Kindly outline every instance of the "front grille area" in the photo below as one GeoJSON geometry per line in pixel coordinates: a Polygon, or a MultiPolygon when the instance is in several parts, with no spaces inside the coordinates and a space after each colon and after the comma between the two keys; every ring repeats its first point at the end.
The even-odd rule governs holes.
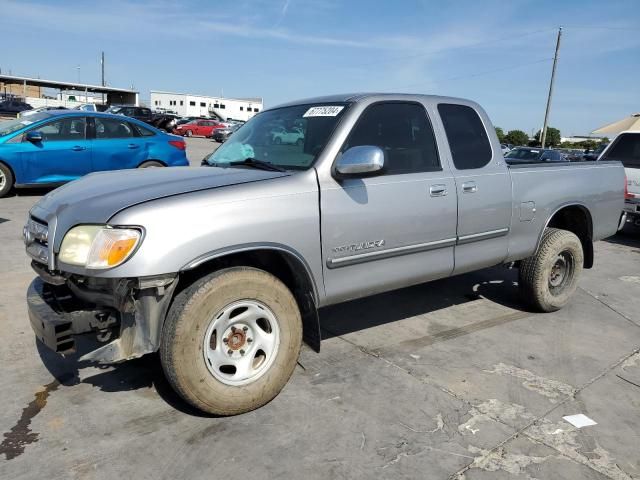
{"type": "Polygon", "coordinates": [[[47,223],[33,217],[30,217],[23,231],[23,237],[26,247],[27,254],[36,261],[47,265],[49,260],[48,239],[48,227],[47,223]]]}

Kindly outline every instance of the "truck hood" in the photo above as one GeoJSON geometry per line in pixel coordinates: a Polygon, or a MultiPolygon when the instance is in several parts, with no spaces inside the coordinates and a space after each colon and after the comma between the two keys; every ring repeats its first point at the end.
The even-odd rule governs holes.
{"type": "Polygon", "coordinates": [[[94,173],[72,182],[49,193],[31,208],[31,215],[49,224],[49,236],[54,238],[56,251],[62,239],[55,232],[64,233],[73,226],[78,224],[105,223],[118,212],[134,205],[157,199],[191,192],[271,179],[289,175],[290,173],[241,168],[191,167],[170,167],[94,173]]]}

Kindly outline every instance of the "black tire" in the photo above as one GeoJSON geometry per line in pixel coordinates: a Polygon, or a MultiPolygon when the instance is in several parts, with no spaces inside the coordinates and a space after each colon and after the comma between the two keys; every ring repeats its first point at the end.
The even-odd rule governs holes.
{"type": "Polygon", "coordinates": [[[146,161],[139,165],[138,168],[149,168],[164,167],[165,165],[158,161],[150,160],[152,161],[146,161]]]}
{"type": "Polygon", "coordinates": [[[295,368],[302,343],[302,325],[300,313],[294,297],[284,284],[274,276],[264,271],[246,267],[235,267],[218,271],[195,282],[177,295],[170,309],[163,327],[160,351],[161,362],[168,381],[182,398],[193,406],[207,413],[218,415],[233,415],[251,411],[271,401],[284,388],[295,368]],[[241,386],[228,385],[219,380],[209,371],[203,350],[206,332],[211,321],[229,305],[237,301],[247,299],[260,302],[272,310],[279,325],[280,343],[274,358],[267,370],[254,380],[241,386]]]}
{"type": "Polygon", "coordinates": [[[0,198],[4,197],[8,195],[12,189],[14,184],[14,177],[12,172],[7,166],[0,162],[0,198]]]}
{"type": "Polygon", "coordinates": [[[297,138],[296,145],[299,146],[303,145],[304,141],[302,138],[299,138],[298,140],[297,138]]]}
{"type": "Polygon", "coordinates": [[[526,302],[537,310],[544,312],[551,312],[559,310],[566,305],[577,288],[578,280],[583,269],[584,256],[582,245],[579,239],[574,233],[564,230],[552,228],[547,228],[543,234],[540,246],[536,254],[522,261],[519,270],[519,286],[526,302]]]}
{"type": "Polygon", "coordinates": [[[282,141],[280,137],[275,137],[274,140],[274,144],[279,145],[283,142],[282,141]]]}

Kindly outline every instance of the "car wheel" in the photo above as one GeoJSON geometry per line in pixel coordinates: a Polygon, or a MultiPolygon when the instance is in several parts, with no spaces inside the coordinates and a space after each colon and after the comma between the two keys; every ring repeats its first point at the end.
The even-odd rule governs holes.
{"type": "Polygon", "coordinates": [[[193,136],[193,132],[191,130],[187,130],[185,133],[185,134],[187,137],[191,137],[193,136]]]}
{"type": "Polygon", "coordinates": [[[274,140],[274,144],[277,144],[278,145],[282,143],[282,141],[280,137],[275,137],[274,140]]]}
{"type": "Polygon", "coordinates": [[[543,312],[553,312],[565,306],[577,288],[577,283],[583,268],[584,257],[582,245],[578,237],[573,233],[565,230],[549,228],[544,232],[540,246],[536,254],[522,261],[519,270],[519,285],[525,300],[536,309],[543,312]]]}
{"type": "Polygon", "coordinates": [[[158,161],[146,161],[141,164],[140,164],[138,168],[151,168],[164,167],[165,165],[158,161]]]}
{"type": "Polygon", "coordinates": [[[205,412],[218,415],[232,415],[251,411],[269,402],[281,391],[294,371],[301,346],[302,336],[301,316],[293,295],[281,281],[265,271],[246,267],[235,267],[218,271],[199,280],[178,294],[171,307],[163,327],[160,354],[162,366],[169,382],[182,398],[195,407],[205,412]]]}
{"type": "Polygon", "coordinates": [[[7,196],[13,187],[14,183],[14,179],[12,171],[4,164],[0,163],[0,198],[7,196]]]}
{"type": "Polygon", "coordinates": [[[296,145],[299,146],[303,145],[304,141],[302,138],[299,138],[298,140],[297,138],[296,145]]]}

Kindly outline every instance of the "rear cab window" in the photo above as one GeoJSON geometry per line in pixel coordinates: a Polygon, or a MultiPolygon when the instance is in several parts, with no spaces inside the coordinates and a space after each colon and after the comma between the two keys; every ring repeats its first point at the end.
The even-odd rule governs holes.
{"type": "Polygon", "coordinates": [[[478,169],[488,165],[492,158],[492,149],[484,125],[477,112],[472,108],[465,105],[440,103],[438,109],[446,134],[455,168],[459,170],[478,169]]]}
{"type": "Polygon", "coordinates": [[[607,151],[601,160],[612,160],[622,162],[625,168],[629,168],[640,169],[640,133],[622,133],[614,141],[612,146],[607,151]]]}

